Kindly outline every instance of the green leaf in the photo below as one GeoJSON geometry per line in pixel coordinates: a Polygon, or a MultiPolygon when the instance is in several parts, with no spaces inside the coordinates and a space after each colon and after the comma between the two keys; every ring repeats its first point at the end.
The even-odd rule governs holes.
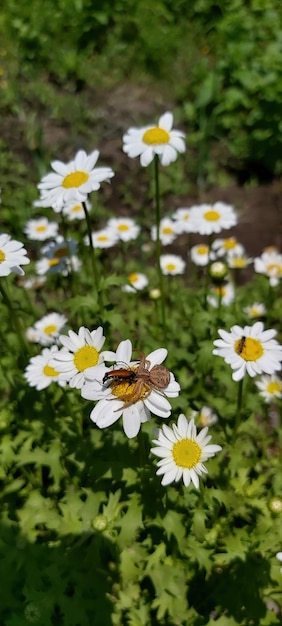
{"type": "Polygon", "coordinates": [[[131,494],[129,501],[127,504],[127,509],[125,513],[123,513],[121,517],[118,521],[118,525],[120,529],[118,540],[118,544],[122,547],[126,546],[131,545],[134,540],[137,536],[141,529],[143,529],[142,511],[142,507],[140,504],[140,498],[138,494],[131,494]]]}
{"type": "Polygon", "coordinates": [[[224,537],[224,549],[225,551],[220,554],[215,555],[215,559],[221,563],[228,563],[236,559],[245,560],[250,548],[251,542],[250,538],[246,530],[240,529],[224,537]]]}
{"type": "Polygon", "coordinates": [[[183,523],[183,516],[173,510],[169,510],[166,514],[161,523],[166,532],[168,538],[170,539],[173,534],[178,544],[180,549],[185,545],[185,527],[183,523]]]}

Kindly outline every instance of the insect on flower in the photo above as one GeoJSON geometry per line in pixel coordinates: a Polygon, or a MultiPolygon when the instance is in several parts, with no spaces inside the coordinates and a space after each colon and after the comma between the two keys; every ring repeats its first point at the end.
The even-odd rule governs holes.
{"type": "Polygon", "coordinates": [[[179,396],[180,386],[176,380],[173,373],[160,366],[167,357],[167,349],[159,348],[146,355],[140,352],[135,361],[132,357],[132,342],[128,339],[120,342],[115,353],[105,353],[105,361],[116,361],[111,367],[106,367],[104,362],[86,370],[86,381],[83,386],[81,394],[84,399],[98,401],[92,410],[90,416],[91,420],[100,428],[107,428],[121,418],[125,434],[130,439],[137,436],[142,424],[150,420],[152,413],[166,420],[171,414],[171,408],[170,399],[179,396]]]}
{"type": "Polygon", "coordinates": [[[237,348],[237,352],[240,356],[241,355],[243,351],[246,344],[246,337],[244,336],[243,335],[239,342],[237,348]]]}
{"type": "Polygon", "coordinates": [[[154,366],[150,369],[151,362],[145,358],[145,354],[142,351],[140,354],[141,358],[137,363],[137,365],[133,365],[129,368],[116,369],[106,373],[103,379],[103,384],[109,383],[115,395],[120,400],[124,402],[124,408],[128,407],[145,398],[150,394],[152,390],[161,392],[170,384],[170,372],[166,367],[160,364],[154,366]]]}
{"type": "Polygon", "coordinates": [[[150,361],[145,358],[145,353],[141,353],[140,352],[141,356],[137,370],[136,369],[137,380],[142,380],[144,384],[150,385],[150,390],[154,388],[158,390],[164,389],[169,384],[170,380],[170,373],[168,369],[164,366],[160,364],[156,365],[150,370],[150,361]]]}
{"type": "Polygon", "coordinates": [[[104,376],[102,381],[104,385],[109,382],[110,386],[114,387],[115,386],[121,383],[127,382],[130,385],[136,382],[137,378],[136,371],[131,369],[122,368],[107,372],[104,376]]]}

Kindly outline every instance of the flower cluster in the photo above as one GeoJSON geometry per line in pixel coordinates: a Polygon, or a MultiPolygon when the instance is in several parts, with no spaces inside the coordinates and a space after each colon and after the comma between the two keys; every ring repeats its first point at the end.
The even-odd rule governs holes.
{"type": "MultiPolygon", "coordinates": [[[[130,340],[121,341],[115,352],[101,350],[105,341],[102,326],[90,332],[86,327],[81,327],[77,334],[72,330],[68,330],[68,336],[61,334],[57,340],[62,345],[61,349],[56,345],[44,349],[40,355],[31,358],[25,372],[26,381],[38,390],[42,390],[55,381],[63,386],[68,383],[70,387],[80,389],[82,398],[97,402],[90,414],[91,420],[101,429],[109,427],[122,417],[124,432],[128,438],[133,438],[138,434],[141,424],[149,420],[153,414],[166,420],[171,414],[170,398],[178,397],[180,387],[173,374],[162,364],[167,356],[167,350],[163,348],[157,349],[147,355],[141,355],[139,360],[132,360],[132,345],[130,340]]],[[[189,420],[182,413],[176,425],[171,428],[164,425],[158,436],[153,442],[157,446],[152,448],[152,453],[163,458],[158,463],[157,474],[163,474],[162,484],[166,485],[183,477],[184,486],[189,486],[191,480],[195,487],[199,488],[199,476],[207,471],[203,463],[222,448],[217,445],[207,445],[211,437],[206,435],[209,427],[205,426],[198,435],[193,418],[189,420]]],[[[208,408],[204,406],[203,415],[210,425],[217,419],[208,408]]],[[[37,341],[43,343],[44,331],[40,338],[37,324],[37,341]]],[[[54,328],[52,334],[55,339],[54,328]]]]}
{"type": "MultiPolygon", "coordinates": [[[[101,281],[95,263],[95,250],[99,249],[98,260],[107,258],[106,250],[120,244],[125,259],[130,242],[138,239],[144,253],[151,250],[156,241],[157,270],[161,275],[158,288],[151,288],[148,276],[130,265],[120,285],[122,293],[150,295],[163,314],[163,282],[181,279],[163,278],[184,275],[189,279],[189,263],[198,277],[205,277],[204,306],[218,308],[213,317],[220,320],[223,309],[236,301],[236,279],[238,272],[254,265],[254,271],[267,277],[271,287],[277,287],[282,275],[282,255],[275,249],[265,249],[261,256],[253,259],[232,233],[223,238],[221,232],[234,228],[238,222],[237,212],[231,204],[220,201],[177,208],[169,215],[157,218],[154,225],[149,224],[150,243],[141,245],[142,225],[127,215],[110,217],[102,224],[93,226],[88,213],[94,211],[88,196],[115,175],[110,167],[96,167],[100,152],[96,149],[89,154],[80,149],[72,160],[66,163],[56,160],[51,163],[52,172],[44,175],[38,186],[40,198],[34,203],[35,207],[51,207],[62,223],[85,220],[88,235],[82,238],[91,256],[95,293],[99,300],[101,281]],[[173,251],[178,237],[187,243],[185,259],[173,251]],[[165,255],[160,247],[173,247],[165,255]]],[[[181,391],[173,373],[163,364],[168,355],[167,348],[158,348],[146,354],[134,350],[130,339],[122,340],[115,351],[103,349],[106,339],[102,325],[91,330],[81,325],[77,333],[69,329],[65,335],[67,316],[51,311],[26,330],[26,339],[43,347],[41,354],[31,357],[24,374],[29,385],[40,391],[54,383],[77,390],[82,398],[95,403],[90,412],[90,419],[100,429],[109,428],[121,419],[125,435],[130,439],[137,436],[143,423],[151,421],[152,415],[165,420],[171,416],[173,400],[181,391]]],[[[190,419],[181,412],[176,423],[161,426],[153,441],[152,454],[158,457],[157,472],[164,486],[182,479],[185,486],[199,487],[199,477],[207,471],[204,463],[221,450],[221,446],[209,443],[208,427],[219,422],[219,417],[211,407],[203,406],[201,410],[190,414],[190,419]]],[[[266,404],[279,403],[282,397],[282,383],[277,374],[282,368],[282,347],[275,338],[276,330],[265,330],[262,321],[256,321],[253,326],[232,325],[229,333],[223,327],[218,330],[219,338],[214,341],[213,355],[222,357],[231,367],[233,381],[241,381],[247,373],[251,378],[260,377],[254,384],[266,404]]],[[[35,262],[36,274],[43,279],[55,274],[75,280],[71,273],[80,269],[81,262],[77,255],[81,249],[76,238],[60,235],[58,221],[49,221],[45,216],[26,221],[23,232],[30,241],[45,242],[35,262]]],[[[185,134],[180,130],[173,129],[173,113],[165,112],[156,124],[130,129],[123,135],[123,151],[131,158],[140,157],[141,166],[146,167],[154,161],[156,174],[159,164],[166,167],[185,151],[185,134]]],[[[0,237],[0,277],[12,273],[24,274],[21,266],[30,262],[23,244],[2,233],[0,237]]],[[[241,314],[252,318],[267,317],[267,308],[264,303],[255,302],[244,307],[241,314]]],[[[133,297],[123,295],[126,302],[133,297]]],[[[84,224],[77,223],[78,232],[84,224]]]]}

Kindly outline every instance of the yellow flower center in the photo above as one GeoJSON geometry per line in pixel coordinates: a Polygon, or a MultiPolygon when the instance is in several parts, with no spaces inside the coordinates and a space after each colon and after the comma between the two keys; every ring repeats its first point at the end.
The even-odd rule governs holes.
{"type": "Polygon", "coordinates": [[[80,204],[76,204],[78,205],[73,206],[71,210],[73,213],[80,212],[82,208],[82,205],[80,204]]]}
{"type": "Polygon", "coordinates": [[[4,254],[3,250],[0,250],[0,263],[4,262],[4,261],[6,257],[5,252],[4,254]]]}
{"type": "Polygon", "coordinates": [[[243,257],[237,257],[233,259],[232,264],[234,268],[241,269],[246,267],[247,263],[245,258],[243,257]]]}
{"type": "Polygon", "coordinates": [[[214,210],[210,210],[204,213],[204,218],[208,221],[217,221],[219,220],[221,216],[219,212],[214,210]]]}
{"type": "Polygon", "coordinates": [[[227,238],[229,239],[226,239],[223,245],[223,247],[227,250],[235,249],[233,248],[236,247],[237,243],[235,239],[231,238],[227,238]]]}
{"type": "Polygon", "coordinates": [[[58,373],[54,368],[49,366],[50,365],[46,365],[43,369],[43,373],[48,377],[54,377],[59,375],[59,371],[58,373]]]}
{"type": "Polygon", "coordinates": [[[109,238],[105,235],[100,235],[97,237],[97,241],[105,242],[109,240],[109,238]]]}
{"type": "MultiPolygon", "coordinates": [[[[112,392],[114,396],[121,399],[124,403],[128,402],[130,404],[134,404],[144,398],[148,395],[148,387],[144,384],[141,385],[139,381],[137,390],[136,387],[136,383],[129,383],[126,379],[122,381],[115,383],[112,387],[112,392]]],[[[130,370],[135,371],[137,368],[132,367],[130,370]]]]}
{"type": "Polygon", "coordinates": [[[131,273],[128,277],[129,282],[133,283],[137,281],[138,279],[138,275],[135,273],[131,273]]]}
{"type": "Polygon", "coordinates": [[[199,423],[202,427],[209,426],[209,417],[203,414],[200,414],[199,417],[199,423]]]}
{"type": "Polygon", "coordinates": [[[36,227],[36,231],[38,232],[42,232],[46,231],[46,227],[47,229],[46,225],[39,225],[36,227]]]}
{"type": "Polygon", "coordinates": [[[173,229],[170,227],[165,227],[162,229],[162,233],[164,234],[168,234],[168,235],[173,233],[173,229]]]}
{"type": "Polygon", "coordinates": [[[62,182],[62,186],[66,189],[75,187],[79,187],[88,181],[89,177],[89,174],[83,171],[76,171],[67,175],[62,182]]]}
{"type": "Polygon", "coordinates": [[[186,468],[191,469],[195,467],[201,458],[202,451],[199,445],[195,442],[190,439],[183,439],[174,444],[172,451],[173,457],[175,462],[177,466],[186,468]]]}
{"type": "Polygon", "coordinates": [[[99,358],[99,353],[94,346],[83,346],[75,352],[74,357],[74,363],[77,369],[77,370],[81,372],[90,367],[97,365],[99,358]]]}
{"type": "Polygon", "coordinates": [[[58,265],[60,262],[61,261],[57,258],[52,258],[54,259],[49,259],[48,262],[49,267],[52,267],[58,265]]]}
{"type": "Polygon", "coordinates": [[[235,341],[234,346],[235,352],[241,356],[245,361],[256,361],[263,355],[264,351],[263,347],[260,341],[251,337],[244,337],[245,336],[235,341]]]}
{"type": "Polygon", "coordinates": [[[282,385],[277,381],[270,381],[267,386],[267,390],[271,395],[275,395],[275,393],[280,393],[282,389],[282,385]]]}
{"type": "Polygon", "coordinates": [[[165,130],[163,129],[158,127],[154,127],[146,131],[143,136],[143,142],[149,145],[160,145],[169,143],[170,137],[169,133],[165,130]]]}
{"type": "Polygon", "coordinates": [[[127,231],[129,230],[129,226],[127,224],[123,223],[118,225],[118,230],[121,231],[127,231]]]}
{"type": "Polygon", "coordinates": [[[53,324],[50,324],[44,328],[44,333],[48,335],[55,333],[58,329],[57,325],[53,324]]]}
{"type": "Polygon", "coordinates": [[[166,265],[166,269],[169,271],[173,271],[176,270],[176,265],[173,263],[169,263],[166,265]]]}
{"type": "Polygon", "coordinates": [[[222,297],[226,295],[227,291],[225,287],[223,286],[218,286],[214,288],[214,291],[216,295],[221,296],[222,296],[222,297]]]}
{"type": "Polygon", "coordinates": [[[199,245],[197,249],[197,253],[200,255],[204,255],[208,254],[209,249],[208,248],[206,245],[199,245]]]}
{"type": "Polygon", "coordinates": [[[272,263],[267,266],[267,271],[273,275],[271,276],[279,276],[281,273],[282,275],[282,267],[280,264],[276,263],[272,263]]]}

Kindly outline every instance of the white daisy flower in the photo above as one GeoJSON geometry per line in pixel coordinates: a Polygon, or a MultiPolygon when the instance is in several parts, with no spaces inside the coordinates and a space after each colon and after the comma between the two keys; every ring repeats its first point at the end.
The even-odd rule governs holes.
{"type": "Polygon", "coordinates": [[[65,382],[59,380],[59,372],[49,365],[49,362],[53,355],[58,351],[58,347],[55,345],[50,348],[44,348],[41,354],[31,358],[28,366],[27,366],[24,374],[25,378],[31,387],[35,387],[39,391],[49,386],[53,382],[57,382],[60,386],[64,386],[65,382]]]}
{"type": "Polygon", "coordinates": [[[218,418],[217,414],[213,411],[213,409],[207,406],[203,406],[198,416],[199,425],[202,427],[208,427],[218,422],[218,418]]]}
{"type": "MultiPolygon", "coordinates": [[[[81,220],[85,219],[85,214],[82,203],[80,202],[72,202],[62,206],[62,213],[67,219],[71,221],[76,220],[81,220]]],[[[88,199],[84,201],[88,212],[92,209],[91,204],[88,199]]]]}
{"type": "Polygon", "coordinates": [[[40,201],[42,206],[52,206],[54,210],[59,212],[62,206],[71,202],[84,202],[87,198],[88,194],[100,188],[101,182],[109,180],[115,174],[110,167],[95,167],[99,156],[99,151],[95,150],[89,155],[83,150],[79,150],[73,160],[66,164],[60,161],[52,161],[51,166],[54,171],[44,176],[38,186],[41,193],[40,201]]]}
{"type": "Polygon", "coordinates": [[[58,224],[55,222],[49,222],[47,218],[41,216],[41,218],[30,220],[26,223],[24,228],[24,232],[28,238],[28,239],[36,241],[44,241],[48,239],[56,237],[58,233],[58,224]]]}
{"type": "Polygon", "coordinates": [[[50,259],[54,258],[58,258],[60,259],[66,257],[70,257],[76,253],[77,249],[77,242],[73,239],[70,238],[65,240],[62,236],[58,236],[55,241],[50,242],[42,248],[42,253],[50,259]]]}
{"type": "MultiPolygon", "coordinates": [[[[168,245],[172,243],[176,238],[178,234],[177,225],[171,218],[166,217],[160,220],[160,227],[159,232],[160,240],[163,245],[168,245]]],[[[156,241],[157,233],[157,229],[154,225],[151,230],[151,237],[153,241],[156,241]]]]}
{"type": "Polygon", "coordinates": [[[46,346],[50,345],[56,342],[59,336],[59,334],[66,324],[67,318],[63,315],[59,314],[55,312],[53,312],[38,320],[34,325],[34,326],[27,329],[26,334],[28,340],[46,346]]]}
{"type": "Polygon", "coordinates": [[[214,233],[218,233],[223,229],[229,229],[237,224],[237,216],[233,207],[222,202],[217,202],[212,205],[208,204],[204,204],[192,207],[191,212],[191,219],[193,222],[194,231],[202,235],[209,235],[214,233]]]}
{"type": "Polygon", "coordinates": [[[216,256],[220,257],[225,255],[231,252],[234,253],[238,253],[239,255],[244,254],[245,251],[243,245],[239,243],[235,237],[230,237],[223,239],[216,239],[212,242],[211,249],[215,252],[216,256]]]}
{"type": "MultiPolygon", "coordinates": [[[[91,233],[92,240],[94,248],[98,248],[103,249],[112,247],[118,243],[119,239],[116,232],[108,228],[105,228],[91,233]]],[[[84,243],[89,246],[89,238],[86,236],[84,239],[84,243]]]]}
{"type": "Polygon", "coordinates": [[[251,318],[263,317],[266,313],[266,308],[264,304],[255,302],[251,305],[245,307],[243,310],[247,315],[251,318]]]}
{"type": "Polygon", "coordinates": [[[68,331],[68,336],[60,335],[59,340],[64,347],[55,354],[53,359],[50,361],[50,365],[56,369],[60,374],[60,379],[69,383],[70,387],[80,389],[85,381],[85,373],[87,368],[92,368],[99,365],[104,362],[104,357],[111,361],[114,353],[106,351],[101,353],[101,349],[105,341],[105,337],[103,334],[103,329],[101,326],[96,329],[91,331],[84,327],[79,328],[78,334],[71,330],[68,331]]]}
{"type": "Polygon", "coordinates": [[[133,272],[128,275],[127,279],[130,284],[127,284],[122,287],[122,290],[126,292],[135,293],[145,288],[148,284],[148,279],[146,275],[142,273],[133,272]]]}
{"type": "Polygon", "coordinates": [[[160,262],[161,270],[164,275],[174,275],[183,274],[185,270],[185,262],[180,256],[172,254],[166,254],[160,256],[160,262]]]}
{"type": "Polygon", "coordinates": [[[163,166],[167,166],[176,160],[178,152],[185,153],[185,144],[184,139],[185,135],[182,131],[172,129],[173,123],[173,116],[171,112],[167,112],[159,118],[158,126],[148,126],[141,128],[130,128],[123,137],[123,150],[129,157],[133,158],[140,156],[141,165],[145,167],[151,163],[155,155],[158,155],[160,161],[163,166]]]}
{"type": "Polygon", "coordinates": [[[230,251],[226,256],[226,261],[229,268],[234,269],[244,269],[253,262],[253,259],[249,257],[244,253],[246,252],[239,253],[238,251],[234,250],[235,251],[230,251]]]}
{"type": "Polygon", "coordinates": [[[180,207],[172,214],[172,218],[175,222],[175,226],[178,233],[178,234],[195,232],[194,231],[193,222],[191,219],[191,208],[180,207]]]}
{"type": "Polygon", "coordinates": [[[16,240],[11,239],[10,235],[6,234],[0,234],[0,276],[8,276],[12,271],[18,275],[24,275],[25,273],[19,265],[24,265],[30,263],[30,259],[26,256],[28,251],[24,248],[24,244],[16,240]]]}
{"type": "Polygon", "coordinates": [[[167,398],[178,397],[180,387],[171,372],[161,365],[167,356],[167,350],[163,348],[157,349],[138,361],[131,361],[132,355],[132,345],[130,340],[125,340],[120,343],[117,349],[115,359],[117,365],[118,369],[114,368],[108,370],[105,378],[105,368],[99,367],[90,369],[85,373],[86,382],[81,390],[82,397],[91,400],[100,400],[90,414],[91,419],[100,429],[113,425],[122,415],[124,432],[128,438],[135,437],[139,432],[141,423],[149,420],[151,412],[159,417],[166,418],[171,414],[171,406],[167,398]],[[120,369],[119,364],[123,364],[120,369]]]}
{"type": "Polygon", "coordinates": [[[49,258],[45,257],[35,262],[35,268],[36,272],[39,276],[43,276],[49,274],[55,274],[59,273],[65,275],[69,273],[68,270],[67,257],[58,258],[54,257],[55,258],[49,258]]]}
{"type": "Polygon", "coordinates": [[[79,271],[82,264],[80,259],[75,255],[74,255],[69,258],[68,257],[56,258],[43,258],[39,260],[35,263],[35,267],[38,275],[44,278],[44,275],[59,274],[63,276],[68,276],[70,273],[79,271]]]}
{"type": "Polygon", "coordinates": [[[28,341],[32,343],[38,343],[38,334],[34,328],[35,327],[30,327],[26,329],[25,335],[28,341]]]}
{"type": "Polygon", "coordinates": [[[263,274],[268,277],[271,286],[278,286],[279,281],[282,277],[282,255],[275,250],[265,251],[261,256],[254,259],[254,268],[255,272],[263,274]]]}
{"type": "Polygon", "coordinates": [[[228,306],[234,301],[235,297],[235,291],[234,287],[232,283],[226,283],[225,285],[217,286],[211,289],[211,294],[206,297],[210,305],[216,308],[219,306],[219,300],[223,306],[228,306]],[[220,298],[221,295],[221,300],[220,298]]]}
{"type": "Polygon", "coordinates": [[[112,231],[116,234],[118,239],[125,242],[136,239],[140,232],[140,228],[133,219],[124,217],[119,218],[113,218],[109,219],[107,226],[112,231]]]}
{"type": "Polygon", "coordinates": [[[255,382],[260,394],[264,399],[268,403],[269,403],[276,399],[282,399],[282,383],[281,379],[277,376],[273,374],[274,375],[263,375],[260,380],[255,382]]]}
{"type": "Polygon", "coordinates": [[[207,436],[208,428],[203,428],[197,435],[197,430],[193,419],[188,420],[184,414],[180,414],[177,424],[173,424],[171,428],[164,424],[159,432],[158,438],[152,441],[157,446],[151,449],[152,453],[161,458],[156,465],[158,466],[157,475],[163,475],[161,484],[165,486],[182,478],[185,486],[188,487],[192,481],[195,488],[199,488],[199,478],[203,473],[207,473],[207,469],[203,463],[222,449],[221,446],[209,443],[211,436],[207,436]]]}
{"type": "Polygon", "coordinates": [[[69,275],[70,271],[78,269],[80,265],[80,263],[75,255],[77,248],[77,242],[72,239],[65,239],[59,235],[55,241],[51,242],[43,248],[41,252],[46,256],[35,263],[37,274],[42,275],[47,274],[60,273],[64,275],[69,275]]]}
{"type": "Polygon", "coordinates": [[[203,243],[201,243],[191,247],[190,252],[190,256],[191,260],[195,265],[204,267],[208,265],[210,257],[210,248],[207,244],[203,243]]]}
{"type": "Polygon", "coordinates": [[[215,348],[213,354],[223,357],[226,363],[230,364],[234,372],[232,375],[233,380],[238,381],[243,378],[246,373],[252,377],[263,373],[272,374],[276,371],[281,370],[282,352],[282,346],[273,338],[276,334],[275,329],[265,330],[263,323],[259,321],[252,326],[246,326],[243,328],[237,325],[232,326],[230,334],[221,328],[218,332],[221,338],[214,341],[215,348]]]}

